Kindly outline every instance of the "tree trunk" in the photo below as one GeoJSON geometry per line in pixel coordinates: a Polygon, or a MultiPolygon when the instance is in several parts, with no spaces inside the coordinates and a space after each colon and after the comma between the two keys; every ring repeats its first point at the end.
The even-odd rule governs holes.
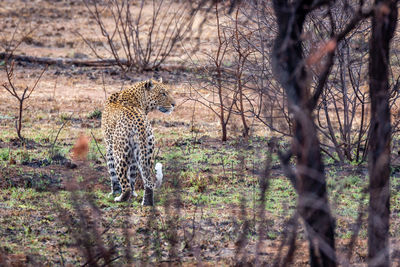
{"type": "Polygon", "coordinates": [[[292,150],[297,159],[297,166],[296,189],[299,196],[298,203],[298,210],[305,224],[309,241],[310,255],[310,266],[336,266],[336,258],[334,238],[334,221],[331,215],[326,192],[326,184],[324,172],[324,167],[321,157],[320,146],[314,122],[312,116],[312,110],[307,104],[310,98],[310,91],[307,72],[304,66],[304,60],[302,48],[302,32],[305,19],[315,2],[311,0],[286,1],[276,0],[273,2],[279,30],[274,46],[273,55],[273,68],[275,75],[285,90],[288,97],[289,107],[294,119],[294,130],[295,134],[292,143],[292,150]]]}
{"type": "Polygon", "coordinates": [[[16,127],[18,138],[22,141],[25,139],[22,136],[21,132],[22,128],[22,121],[23,105],[25,93],[24,93],[21,99],[18,99],[19,103],[19,109],[18,118],[16,122],[16,127]]]}
{"type": "Polygon", "coordinates": [[[369,266],[390,266],[389,257],[388,239],[390,206],[390,190],[389,186],[390,176],[390,149],[391,129],[389,99],[389,85],[388,81],[389,65],[389,47],[390,41],[393,36],[397,20],[397,1],[393,0],[376,0],[374,12],[372,19],[372,31],[370,43],[370,56],[369,67],[371,107],[371,121],[369,151],[369,174],[370,180],[369,191],[370,197],[369,206],[368,229],[368,254],[369,266]]]}

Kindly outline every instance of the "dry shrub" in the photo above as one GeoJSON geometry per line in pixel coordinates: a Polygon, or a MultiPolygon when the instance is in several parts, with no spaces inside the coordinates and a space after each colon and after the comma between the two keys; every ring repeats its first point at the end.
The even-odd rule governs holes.
{"type": "MultiPolygon", "coordinates": [[[[179,2],[167,0],[142,1],[134,4],[128,0],[108,0],[100,3],[95,0],[85,0],[84,2],[88,10],[100,29],[103,39],[107,45],[107,51],[116,61],[118,66],[124,71],[135,70],[139,72],[156,69],[168,59],[178,44],[188,36],[194,36],[192,29],[194,21],[200,5],[194,5],[189,1],[179,1],[179,2]],[[111,17],[111,27],[105,22],[111,17]]],[[[98,57],[102,59],[90,41],[78,33],[94,53],[98,57]]]]}

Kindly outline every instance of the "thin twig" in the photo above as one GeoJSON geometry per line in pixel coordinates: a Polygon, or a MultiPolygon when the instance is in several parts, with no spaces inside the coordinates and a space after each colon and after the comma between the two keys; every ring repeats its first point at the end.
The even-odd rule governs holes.
{"type": "Polygon", "coordinates": [[[68,119],[65,119],[58,131],[54,140],[51,146],[51,150],[49,151],[51,151],[50,156],[53,157],[55,144],[56,144],[58,137],[61,131],[67,123],[71,118],[73,116],[73,112],[68,119]]]}
{"type": "Polygon", "coordinates": [[[96,139],[92,131],[91,130],[91,134],[95,142],[96,146],[98,150],[105,162],[107,162],[107,161],[104,155],[101,151],[99,147],[96,139]]]}

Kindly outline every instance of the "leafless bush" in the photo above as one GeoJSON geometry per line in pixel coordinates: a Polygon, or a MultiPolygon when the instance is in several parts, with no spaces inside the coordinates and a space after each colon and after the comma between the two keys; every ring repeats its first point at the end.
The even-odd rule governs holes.
{"type": "Polygon", "coordinates": [[[232,115],[235,103],[237,99],[236,98],[237,93],[231,89],[227,80],[229,80],[224,63],[226,60],[226,56],[229,51],[229,41],[225,31],[223,30],[218,7],[218,1],[215,4],[215,13],[217,33],[217,44],[215,53],[210,52],[207,56],[210,62],[210,66],[205,66],[203,70],[198,74],[201,76],[200,80],[205,85],[200,88],[196,88],[195,86],[191,86],[190,89],[188,99],[198,102],[212,111],[219,118],[221,129],[221,141],[227,141],[227,127],[232,115]]]}
{"type": "Polygon", "coordinates": [[[26,108],[24,105],[31,95],[36,88],[42,76],[46,70],[47,66],[42,70],[37,78],[31,86],[26,85],[22,86],[17,83],[14,78],[15,63],[12,59],[14,51],[19,47],[23,40],[33,32],[32,30],[25,34],[23,36],[19,41],[15,41],[16,34],[18,29],[17,26],[10,40],[6,45],[5,50],[4,70],[6,73],[7,80],[1,86],[12,96],[17,100],[18,104],[18,115],[15,124],[16,129],[18,138],[22,142],[25,140],[21,133],[22,129],[23,112],[26,108]]]}
{"type": "MultiPolygon", "coordinates": [[[[321,139],[321,148],[324,153],[335,160],[342,163],[347,162],[361,163],[365,161],[368,155],[369,105],[367,77],[368,47],[367,39],[371,29],[367,22],[358,23],[368,12],[362,13],[358,8],[358,2],[350,3],[346,1],[337,1],[330,5],[330,9],[316,9],[306,18],[303,47],[305,54],[309,55],[306,62],[312,74],[307,77],[314,92],[321,96],[318,100],[316,111],[318,135],[321,139]],[[325,49],[330,45],[334,46],[334,43],[325,43],[335,32],[342,39],[335,52],[330,54],[328,58],[323,57],[325,49]]],[[[238,9],[247,20],[240,29],[240,35],[254,51],[253,56],[248,57],[244,67],[244,74],[250,75],[246,97],[253,100],[247,102],[250,113],[266,126],[273,132],[286,136],[292,136],[293,123],[288,109],[286,94],[275,81],[271,69],[270,55],[272,51],[272,43],[277,34],[276,22],[273,13],[271,3],[267,1],[251,1],[240,4],[238,9]],[[251,97],[252,93],[257,93],[257,97],[251,97]]],[[[397,76],[391,75],[390,107],[398,107],[399,80],[397,76]]],[[[396,123],[393,128],[392,133],[398,132],[398,120],[394,119],[396,123]]],[[[365,11],[372,7],[365,5],[365,11]]],[[[392,115],[397,118],[397,112],[392,115]]]]}
{"type": "Polygon", "coordinates": [[[47,68],[44,68],[34,83],[30,88],[27,85],[25,88],[21,88],[15,84],[13,75],[14,71],[14,60],[10,63],[7,58],[5,65],[5,69],[7,76],[7,82],[2,85],[5,90],[15,98],[18,102],[18,116],[16,122],[16,129],[18,137],[21,141],[25,141],[21,133],[22,129],[22,125],[23,111],[25,110],[24,105],[25,100],[29,99],[32,93],[35,89],[43,74],[47,68]]]}
{"type": "Polygon", "coordinates": [[[249,84],[252,82],[251,76],[247,70],[248,59],[254,55],[254,49],[248,43],[244,37],[243,26],[246,22],[240,14],[239,9],[236,9],[232,17],[225,13],[220,14],[224,9],[219,6],[217,1],[214,5],[215,9],[215,24],[217,35],[217,43],[209,48],[211,51],[205,54],[208,62],[203,66],[197,64],[200,87],[196,86],[191,86],[188,99],[199,103],[211,110],[219,118],[221,129],[221,140],[226,142],[228,134],[228,126],[235,115],[240,119],[242,126],[241,130],[243,137],[248,137],[251,129],[251,122],[248,122],[253,119],[252,108],[257,104],[258,98],[258,94],[254,92],[249,84]]]}
{"type": "Polygon", "coordinates": [[[275,18],[273,15],[272,3],[269,1],[246,1],[237,6],[243,20],[244,17],[246,22],[241,24],[240,34],[247,47],[251,48],[253,52],[245,64],[244,68],[249,80],[247,94],[247,98],[252,98],[248,103],[249,108],[248,111],[249,115],[254,117],[272,131],[284,136],[292,136],[292,124],[288,109],[286,96],[285,92],[282,88],[276,81],[272,72],[271,55],[273,46],[273,42],[277,33],[277,27],[275,18]]]}
{"type": "MultiPolygon", "coordinates": [[[[137,3],[127,0],[108,0],[101,4],[96,0],[84,0],[84,3],[97,24],[108,47],[107,51],[116,61],[119,67],[124,71],[134,70],[138,71],[153,70],[159,67],[171,54],[179,42],[183,40],[189,35],[193,36],[193,24],[197,13],[199,9],[191,5],[190,1],[184,1],[156,0],[148,1],[142,0],[137,3]],[[111,25],[107,25],[106,16],[110,12],[112,20],[111,25]]],[[[103,59],[90,42],[81,35],[82,38],[95,54],[98,58],[103,59]]]]}
{"type": "MultiPolygon", "coordinates": [[[[368,84],[368,39],[371,29],[370,25],[365,21],[357,25],[338,45],[336,55],[332,65],[332,69],[319,103],[317,109],[318,129],[322,138],[322,150],[330,157],[342,163],[347,162],[361,163],[365,161],[368,154],[370,107],[370,102],[367,88],[368,84]]],[[[339,1],[330,8],[329,19],[317,19],[315,15],[309,17],[309,30],[318,33],[309,37],[308,50],[317,50],[312,44],[321,43],[332,30],[341,31],[350,23],[354,13],[360,13],[356,5],[349,5],[344,1],[339,1]]],[[[399,96],[398,91],[399,77],[392,77],[390,106],[396,105],[399,96]]],[[[318,64],[314,69],[314,73],[318,72],[318,64]]]]}
{"type": "Polygon", "coordinates": [[[199,79],[200,87],[191,86],[189,99],[200,103],[211,110],[218,117],[221,127],[222,141],[227,139],[227,127],[235,116],[241,121],[242,127],[241,131],[244,137],[249,135],[253,123],[256,119],[275,132],[287,136],[292,134],[291,120],[288,110],[285,93],[273,77],[270,61],[270,55],[274,36],[276,35],[276,26],[271,5],[265,1],[245,1],[235,6],[231,14],[224,12],[224,8],[219,8],[218,3],[215,4],[216,26],[218,38],[215,47],[211,46],[211,52],[207,53],[208,64],[199,68],[201,77],[199,79]]]}
{"type": "MultiPolygon", "coordinates": [[[[365,36],[368,32],[368,25],[365,23],[359,23],[343,40],[337,47],[335,57],[331,63],[331,72],[326,82],[325,89],[321,94],[321,99],[316,109],[318,122],[318,130],[322,136],[321,148],[327,155],[342,163],[346,160],[359,162],[365,159],[365,145],[367,141],[367,132],[368,124],[366,119],[368,115],[367,98],[364,79],[366,75],[365,67],[367,52],[365,48],[364,41],[365,36]]],[[[325,18],[321,16],[322,11],[318,10],[309,16],[308,30],[317,34],[310,35],[306,46],[306,50],[315,56],[310,57],[310,61],[318,60],[319,45],[325,41],[334,31],[343,31],[353,18],[354,13],[360,13],[360,11],[355,11],[356,6],[346,5],[344,1],[338,1],[336,4],[331,6],[325,18]]],[[[324,61],[318,63],[313,65],[311,69],[317,76],[324,61]]]]}

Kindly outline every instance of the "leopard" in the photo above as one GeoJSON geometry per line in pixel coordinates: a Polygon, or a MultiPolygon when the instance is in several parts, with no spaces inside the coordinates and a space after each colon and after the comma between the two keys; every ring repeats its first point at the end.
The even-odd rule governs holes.
{"type": "Polygon", "coordinates": [[[138,82],[129,87],[114,93],[109,96],[105,103],[101,122],[106,148],[106,155],[108,171],[111,181],[111,191],[110,196],[113,196],[120,191],[120,195],[114,198],[115,202],[126,201],[132,197],[137,197],[135,190],[135,183],[139,175],[143,181],[144,189],[144,193],[142,201],[142,206],[154,206],[154,201],[153,192],[155,188],[159,187],[162,182],[162,163],[157,163],[155,167],[155,176],[153,171],[155,147],[155,140],[151,123],[148,118],[148,113],[155,110],[159,110],[163,113],[169,114],[174,110],[176,103],[169,90],[167,85],[161,80],[148,79],[144,81],[138,82]]]}

